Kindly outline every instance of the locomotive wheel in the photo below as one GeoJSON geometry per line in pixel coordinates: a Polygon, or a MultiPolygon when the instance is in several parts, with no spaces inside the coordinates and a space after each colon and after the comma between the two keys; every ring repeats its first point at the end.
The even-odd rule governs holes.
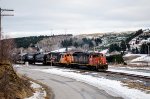
{"type": "Polygon", "coordinates": [[[94,71],[96,70],[96,67],[92,66],[88,66],[88,69],[94,71]]]}
{"type": "Polygon", "coordinates": [[[107,70],[108,69],[97,69],[98,72],[103,72],[107,70]]]}
{"type": "Polygon", "coordinates": [[[105,66],[100,66],[99,68],[99,66],[95,69],[98,71],[102,72],[107,70],[108,68],[108,66],[103,65],[105,66]]]}
{"type": "Polygon", "coordinates": [[[79,67],[77,64],[72,64],[72,67],[76,69],[80,68],[79,67]]]}
{"type": "Polygon", "coordinates": [[[66,67],[68,68],[72,67],[68,64],[66,64],[66,67]]]}
{"type": "Polygon", "coordinates": [[[45,62],[43,62],[43,65],[47,65],[47,63],[45,62]]]}

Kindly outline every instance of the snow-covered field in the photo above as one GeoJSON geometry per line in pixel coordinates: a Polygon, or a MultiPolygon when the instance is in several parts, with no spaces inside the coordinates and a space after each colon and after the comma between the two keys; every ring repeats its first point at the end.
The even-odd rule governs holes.
{"type": "Polygon", "coordinates": [[[142,64],[145,65],[143,64],[150,65],[149,62],[150,64],[150,56],[146,54],[126,54],[126,55],[122,57],[126,58],[130,58],[128,59],[130,60],[126,60],[127,64],[133,64],[138,66],[142,66],[142,64]],[[137,57],[133,59],[130,59],[132,57],[137,57]]]}
{"type": "Polygon", "coordinates": [[[140,61],[146,62],[150,62],[150,56],[146,55],[142,55],[144,56],[141,56],[137,58],[132,60],[131,62],[139,62],[137,61],[142,62],[140,61]]]}
{"type": "Polygon", "coordinates": [[[118,97],[116,96],[118,96],[122,97],[126,99],[149,99],[150,95],[145,92],[141,91],[137,89],[133,89],[129,88],[122,83],[122,82],[114,80],[107,79],[103,77],[94,77],[91,75],[87,75],[76,72],[72,72],[76,70],[63,69],[57,68],[51,68],[47,69],[32,69],[35,70],[44,72],[58,75],[74,79],[78,81],[79,81],[89,84],[98,88],[104,90],[111,95],[118,97]]]}
{"type": "Polygon", "coordinates": [[[31,81],[29,82],[31,82],[31,86],[35,91],[34,95],[28,98],[24,98],[27,99],[45,99],[46,95],[46,91],[41,87],[43,86],[39,86],[41,85],[35,83],[31,81]]]}

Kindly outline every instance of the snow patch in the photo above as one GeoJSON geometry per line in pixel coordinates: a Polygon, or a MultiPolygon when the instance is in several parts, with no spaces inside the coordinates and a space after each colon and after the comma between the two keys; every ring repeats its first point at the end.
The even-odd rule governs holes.
{"type": "Polygon", "coordinates": [[[35,88],[35,93],[33,94],[34,95],[28,98],[24,98],[27,99],[45,99],[46,95],[46,91],[41,87],[43,86],[39,86],[41,85],[35,83],[31,81],[30,82],[32,83],[31,86],[34,90],[35,88]]]}
{"type": "Polygon", "coordinates": [[[106,49],[99,52],[105,55],[107,52],[108,54],[108,51],[110,50],[106,49]]]}
{"type": "MultiPolygon", "coordinates": [[[[56,50],[50,52],[66,52],[66,48],[63,48],[56,50]]],[[[68,50],[71,50],[71,48],[68,48],[68,50]]]]}

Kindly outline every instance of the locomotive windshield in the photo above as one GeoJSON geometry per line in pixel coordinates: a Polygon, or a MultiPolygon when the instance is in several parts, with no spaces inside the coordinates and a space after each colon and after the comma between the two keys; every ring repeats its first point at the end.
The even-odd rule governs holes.
{"type": "Polygon", "coordinates": [[[99,57],[99,55],[91,55],[94,57],[99,57]]]}

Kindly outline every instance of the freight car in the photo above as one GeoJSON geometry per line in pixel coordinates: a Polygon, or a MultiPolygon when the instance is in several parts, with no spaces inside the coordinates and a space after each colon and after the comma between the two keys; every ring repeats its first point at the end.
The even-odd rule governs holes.
{"type": "Polygon", "coordinates": [[[34,62],[34,53],[28,53],[24,55],[23,54],[22,58],[24,62],[25,64],[25,62],[29,62],[29,64],[35,63],[34,62]]]}
{"type": "Polygon", "coordinates": [[[50,53],[45,55],[44,58],[44,63],[47,64],[56,65],[63,66],[74,67],[85,66],[91,69],[95,69],[99,71],[104,71],[108,69],[108,64],[107,64],[105,56],[102,55],[104,54],[98,53],[92,53],[82,52],[66,53],[62,53],[52,52],[50,53]]]}

